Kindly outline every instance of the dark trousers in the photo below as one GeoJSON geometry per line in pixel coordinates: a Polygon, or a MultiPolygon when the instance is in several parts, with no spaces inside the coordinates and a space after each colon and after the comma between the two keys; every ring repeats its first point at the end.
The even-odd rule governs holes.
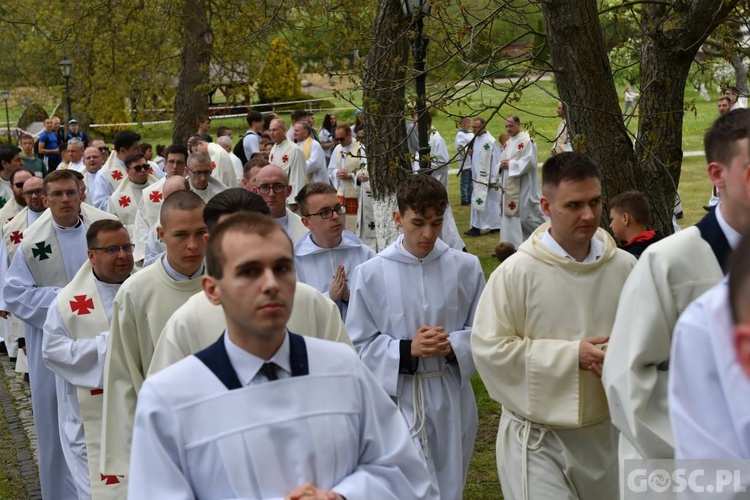
{"type": "Polygon", "coordinates": [[[467,168],[466,165],[460,176],[460,197],[462,203],[470,203],[473,190],[472,175],[471,168],[467,168]]]}

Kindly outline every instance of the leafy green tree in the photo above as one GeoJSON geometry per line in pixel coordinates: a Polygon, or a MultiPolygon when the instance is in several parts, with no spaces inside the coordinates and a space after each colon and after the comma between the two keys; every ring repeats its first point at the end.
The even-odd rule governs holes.
{"type": "Polygon", "coordinates": [[[260,102],[269,102],[289,100],[297,97],[302,93],[298,66],[292,55],[292,49],[286,41],[276,36],[270,43],[258,80],[257,91],[260,102]]]}

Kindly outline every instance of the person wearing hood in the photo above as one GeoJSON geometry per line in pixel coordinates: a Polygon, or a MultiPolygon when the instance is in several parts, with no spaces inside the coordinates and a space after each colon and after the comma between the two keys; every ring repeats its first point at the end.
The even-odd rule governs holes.
{"type": "Polygon", "coordinates": [[[339,202],[335,188],[329,184],[314,182],[306,185],[300,190],[295,199],[302,215],[302,223],[311,231],[297,242],[294,248],[295,260],[298,281],[311,285],[335,302],[345,320],[350,294],[348,278],[357,266],[375,256],[375,252],[361,241],[355,234],[344,230],[344,216],[346,209],[339,202]]]}
{"type": "Polygon", "coordinates": [[[539,227],[518,250],[493,272],[479,301],[471,334],[471,346],[476,367],[491,397],[503,405],[497,440],[497,462],[504,497],[508,499],[559,498],[601,499],[618,497],[617,432],[610,420],[606,396],[600,379],[609,333],[613,326],[620,291],[636,261],[633,256],[617,248],[614,239],[599,226],[602,210],[601,174],[598,167],[583,154],[566,152],[550,157],[543,166],[543,194],[540,207],[550,220],[539,227]]]}
{"type": "Polygon", "coordinates": [[[394,222],[404,233],[373,259],[361,265],[354,271],[346,327],[362,359],[383,385],[387,393],[396,400],[410,428],[415,445],[421,447],[441,499],[461,499],[477,430],[477,410],[471,383],[475,369],[470,350],[470,334],[476,306],[484,286],[484,277],[478,257],[451,248],[439,238],[448,204],[447,191],[439,181],[430,175],[413,175],[399,187],[397,194],[398,210],[393,213],[394,222]]]}

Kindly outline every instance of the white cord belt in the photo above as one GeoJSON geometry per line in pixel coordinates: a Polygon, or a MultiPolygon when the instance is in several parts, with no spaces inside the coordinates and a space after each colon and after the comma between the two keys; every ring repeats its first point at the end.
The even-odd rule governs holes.
{"type": "Polygon", "coordinates": [[[428,379],[437,378],[450,373],[450,369],[447,368],[443,370],[432,372],[418,372],[413,374],[412,393],[412,399],[414,419],[409,429],[412,438],[419,437],[419,441],[425,457],[428,458],[429,454],[429,450],[427,432],[425,425],[425,415],[424,398],[422,381],[428,379]]]}

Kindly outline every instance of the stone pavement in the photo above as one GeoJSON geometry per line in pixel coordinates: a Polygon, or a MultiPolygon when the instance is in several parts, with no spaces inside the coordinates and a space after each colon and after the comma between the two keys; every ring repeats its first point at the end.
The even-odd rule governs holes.
{"type": "Polygon", "coordinates": [[[0,383],[0,404],[9,430],[13,438],[13,443],[19,464],[21,476],[26,486],[29,500],[38,500],[42,498],[38,475],[37,462],[37,444],[32,412],[32,407],[28,382],[24,382],[22,374],[16,373],[14,369],[14,365],[6,355],[0,355],[0,366],[2,370],[3,383],[0,383]]]}

